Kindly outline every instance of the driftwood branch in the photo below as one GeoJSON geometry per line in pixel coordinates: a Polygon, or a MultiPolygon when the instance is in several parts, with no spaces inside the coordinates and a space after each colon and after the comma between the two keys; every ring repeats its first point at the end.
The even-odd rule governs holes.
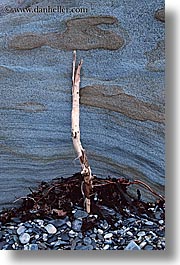
{"type": "Polygon", "coordinates": [[[79,111],[80,113],[79,106],[79,101],[80,95],[79,97],[80,81],[80,73],[83,61],[81,60],[78,65],[76,70],[76,51],[74,51],[73,54],[73,59],[72,80],[72,130],[72,137],[73,145],[79,159],[82,169],[81,174],[83,175],[84,179],[83,183],[82,181],[81,189],[85,199],[86,210],[89,214],[90,210],[90,195],[92,191],[92,176],[91,169],[89,165],[86,153],[82,146],[80,138],[79,111]]]}

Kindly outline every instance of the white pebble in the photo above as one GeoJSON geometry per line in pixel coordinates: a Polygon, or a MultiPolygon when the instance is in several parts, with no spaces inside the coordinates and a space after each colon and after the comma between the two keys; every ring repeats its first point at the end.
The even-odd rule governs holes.
{"type": "Polygon", "coordinates": [[[164,222],[163,220],[159,220],[159,224],[161,225],[165,223],[164,222]]]}
{"type": "Polygon", "coordinates": [[[141,232],[138,232],[137,236],[142,237],[146,235],[147,234],[143,231],[139,231],[141,232]]]}
{"type": "Polygon", "coordinates": [[[98,232],[99,234],[103,234],[103,230],[102,229],[98,229],[98,232]]]}
{"type": "Polygon", "coordinates": [[[21,234],[19,238],[20,242],[23,244],[27,244],[30,240],[30,235],[27,233],[23,233],[25,234],[21,234]]]}
{"type": "Polygon", "coordinates": [[[109,245],[105,245],[103,248],[103,250],[108,250],[110,246],[109,245]]]}
{"type": "Polygon", "coordinates": [[[104,238],[107,239],[111,238],[113,235],[112,233],[109,233],[105,235],[104,238]]]}
{"type": "Polygon", "coordinates": [[[25,226],[20,226],[17,230],[17,234],[20,235],[25,232],[26,229],[25,226]]]}
{"type": "Polygon", "coordinates": [[[45,226],[46,231],[50,234],[55,234],[57,231],[56,227],[54,225],[50,224],[49,224],[45,226]]]}

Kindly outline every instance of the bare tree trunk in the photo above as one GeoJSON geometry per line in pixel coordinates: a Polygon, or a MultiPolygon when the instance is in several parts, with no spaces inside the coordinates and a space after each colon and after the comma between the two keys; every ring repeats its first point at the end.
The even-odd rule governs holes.
{"type": "Polygon", "coordinates": [[[82,192],[85,198],[86,211],[89,213],[90,211],[90,195],[92,191],[92,176],[91,171],[85,151],[82,146],[80,139],[79,115],[79,101],[80,95],[79,97],[80,76],[80,72],[82,65],[83,61],[81,60],[78,65],[76,70],[75,68],[76,60],[76,51],[74,51],[73,54],[73,62],[72,83],[72,139],[74,147],[75,150],[78,156],[82,169],[81,174],[83,175],[84,179],[82,183],[82,192]]]}

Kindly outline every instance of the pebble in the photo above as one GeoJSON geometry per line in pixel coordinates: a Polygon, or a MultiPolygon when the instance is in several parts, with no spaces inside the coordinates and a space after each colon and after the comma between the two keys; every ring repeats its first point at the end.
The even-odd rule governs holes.
{"type": "Polygon", "coordinates": [[[48,237],[48,234],[44,233],[43,236],[43,241],[47,241],[48,237]]]}
{"type": "Polygon", "coordinates": [[[142,237],[146,235],[147,234],[143,231],[141,231],[137,233],[137,236],[142,237]]]}
{"type": "Polygon", "coordinates": [[[141,250],[141,249],[133,240],[126,246],[125,250],[141,250]]]}
{"type": "Polygon", "coordinates": [[[72,222],[72,229],[75,231],[81,231],[82,224],[82,220],[76,219],[72,222]]]}
{"type": "Polygon", "coordinates": [[[62,240],[68,241],[69,239],[69,235],[65,232],[63,232],[63,234],[62,232],[60,236],[62,240]]]}
{"type": "Polygon", "coordinates": [[[130,236],[133,236],[133,233],[129,231],[128,230],[126,234],[130,236]]]}
{"type": "Polygon", "coordinates": [[[148,242],[144,241],[142,243],[141,241],[140,247],[141,249],[145,247],[147,243],[148,242]]]}
{"type": "MultiPolygon", "coordinates": [[[[128,209],[128,219],[122,216],[118,217],[116,214],[113,216],[115,225],[109,224],[107,220],[103,219],[102,221],[98,215],[94,220],[94,217],[89,215],[81,208],[76,206],[74,213],[70,218],[67,216],[62,219],[56,219],[48,218],[44,220],[40,219],[30,220],[23,223],[23,222],[16,220],[9,223],[0,227],[0,249],[25,250],[94,250],[142,250],[161,250],[165,249],[165,221],[163,220],[163,216],[155,221],[149,220],[147,215],[139,216],[132,215],[128,209]],[[95,225],[90,227],[88,230],[82,230],[83,219],[89,217],[93,217],[93,223],[95,221],[95,225]],[[130,241],[130,237],[134,239],[130,241]]],[[[157,213],[152,207],[152,212],[157,213]]],[[[107,208],[103,209],[107,212],[107,208]]]]}
{"type": "Polygon", "coordinates": [[[113,235],[112,233],[109,233],[105,235],[104,238],[107,239],[111,238],[113,235]]]}
{"type": "Polygon", "coordinates": [[[77,219],[80,218],[81,219],[85,218],[89,215],[88,214],[86,211],[78,210],[74,213],[74,217],[77,219]]]}
{"type": "Polygon", "coordinates": [[[104,250],[108,250],[110,247],[108,244],[104,246],[103,249],[104,250]]]}
{"type": "Polygon", "coordinates": [[[147,221],[146,220],[145,225],[151,226],[155,224],[151,221],[147,221]]]}
{"type": "Polygon", "coordinates": [[[109,226],[108,222],[105,220],[104,221],[101,225],[100,223],[100,225],[105,231],[109,226]]]}
{"type": "Polygon", "coordinates": [[[78,245],[80,246],[76,246],[75,249],[78,250],[93,250],[93,246],[91,245],[83,246],[85,245],[78,245]]]}
{"type": "Polygon", "coordinates": [[[38,244],[30,244],[29,246],[29,250],[34,250],[32,251],[37,250],[38,250],[38,244]]]}
{"type": "Polygon", "coordinates": [[[26,228],[25,226],[20,226],[17,230],[17,234],[20,235],[25,232],[26,228]]]}
{"type": "Polygon", "coordinates": [[[162,225],[164,224],[164,221],[163,220],[159,220],[159,224],[162,225]]]}
{"type": "Polygon", "coordinates": [[[28,233],[24,233],[20,235],[19,239],[22,244],[27,244],[30,240],[30,235],[28,233]]]}
{"type": "Polygon", "coordinates": [[[48,223],[51,224],[58,228],[59,227],[64,226],[62,225],[67,225],[68,219],[68,217],[67,217],[63,219],[58,219],[52,220],[48,223]]]}
{"type": "Polygon", "coordinates": [[[67,220],[66,225],[71,228],[71,223],[72,222],[68,221],[67,220]]]}
{"type": "Polygon", "coordinates": [[[69,231],[69,236],[71,237],[75,237],[77,234],[78,233],[72,230],[69,231]]]}
{"type": "Polygon", "coordinates": [[[46,231],[50,234],[55,234],[57,231],[56,227],[52,224],[49,224],[45,226],[46,231]]]}
{"type": "Polygon", "coordinates": [[[90,237],[84,237],[83,241],[85,245],[90,245],[92,241],[90,237]]]}
{"type": "Polygon", "coordinates": [[[101,229],[99,229],[96,231],[100,234],[103,234],[105,232],[101,229]]]}
{"type": "Polygon", "coordinates": [[[151,245],[146,245],[144,248],[144,250],[153,250],[153,246],[151,245]]]}

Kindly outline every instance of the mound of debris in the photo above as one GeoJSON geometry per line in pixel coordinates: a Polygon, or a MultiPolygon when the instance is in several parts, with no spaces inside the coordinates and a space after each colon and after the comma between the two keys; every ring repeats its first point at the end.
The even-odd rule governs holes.
{"type": "MultiPolygon", "coordinates": [[[[82,194],[81,189],[83,178],[80,173],[75,173],[72,177],[55,179],[50,182],[42,182],[36,191],[33,191],[24,198],[23,196],[21,206],[17,208],[5,209],[0,213],[0,222],[4,224],[17,217],[22,221],[31,220],[37,218],[44,218],[48,217],[57,218],[61,218],[66,215],[71,216],[73,207],[75,206],[84,207],[84,198],[82,194]]],[[[140,216],[144,214],[153,219],[155,216],[154,208],[160,208],[163,212],[161,218],[164,219],[165,215],[165,202],[162,196],[159,195],[160,199],[156,200],[156,202],[145,202],[141,201],[140,190],[137,190],[137,198],[132,197],[127,191],[127,187],[132,183],[125,179],[118,179],[109,177],[105,179],[93,177],[93,193],[91,196],[91,214],[97,214],[102,218],[112,223],[114,222],[113,217],[106,208],[111,208],[125,217],[128,217],[130,212],[136,215],[140,216]]]]}

